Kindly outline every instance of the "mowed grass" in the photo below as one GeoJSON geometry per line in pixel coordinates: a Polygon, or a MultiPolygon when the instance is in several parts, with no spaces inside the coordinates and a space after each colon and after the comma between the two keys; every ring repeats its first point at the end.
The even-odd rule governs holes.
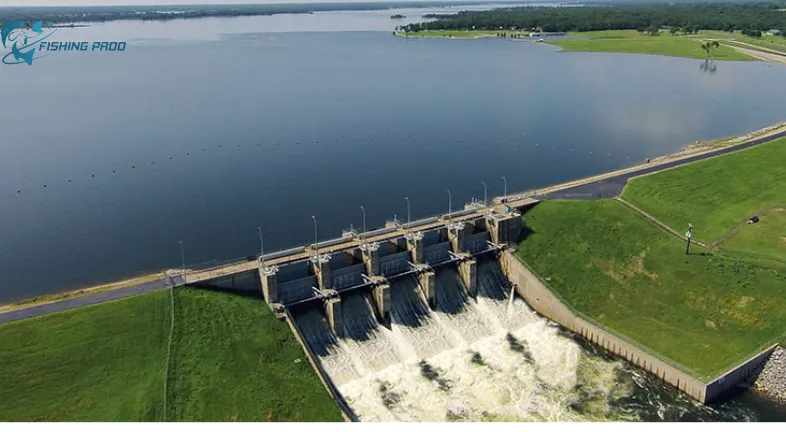
{"type": "Polygon", "coordinates": [[[412,32],[400,33],[400,35],[404,35],[408,37],[453,38],[460,39],[471,39],[485,37],[497,37],[497,34],[504,33],[510,36],[511,35],[516,34],[524,36],[528,36],[529,33],[500,30],[499,31],[495,30],[424,30],[417,32],[412,32]]]}
{"type": "Polygon", "coordinates": [[[708,243],[719,238],[765,208],[786,205],[786,139],[781,139],[745,150],[687,165],[630,181],[623,194],[623,198],[680,232],[687,231],[689,222],[694,225],[694,237],[708,243]]]}
{"type": "Polygon", "coordinates": [[[170,334],[171,304],[169,291],[146,294],[126,299],[10,323],[0,327],[0,421],[342,421],[340,412],[319,380],[286,323],[277,320],[261,299],[242,297],[233,294],[178,288],[175,293],[175,326],[168,372],[167,413],[164,413],[164,383],[167,346],[170,334]]]}
{"type": "Polygon", "coordinates": [[[182,421],[342,421],[341,413],[319,380],[287,324],[276,319],[262,299],[245,297],[224,293],[183,288],[175,291],[176,320],[169,380],[169,420],[182,421]]]}
{"type": "Polygon", "coordinates": [[[651,350],[686,367],[703,379],[712,378],[750,357],[765,345],[783,337],[786,332],[786,279],[782,272],[739,259],[710,254],[702,255],[700,249],[694,248],[691,255],[685,256],[685,244],[616,201],[547,201],[524,214],[525,223],[532,232],[517,246],[516,255],[534,269],[572,307],[651,350]]]}
{"type": "Polygon", "coordinates": [[[760,215],[760,222],[753,224],[743,224],[738,231],[723,241],[720,245],[724,250],[760,257],[773,258],[786,263],[786,210],[785,206],[768,210],[760,215]]]}
{"type": "MultiPolygon", "coordinates": [[[[570,39],[548,40],[547,43],[561,47],[565,51],[625,53],[645,54],[692,58],[707,59],[707,54],[701,47],[701,42],[693,38],[681,36],[673,36],[667,33],[662,33],[657,36],[647,36],[631,30],[622,30],[620,31],[612,31],[577,33],[571,34],[587,39],[570,39]]],[[[726,46],[721,46],[712,50],[712,60],[755,60],[726,46]]]]}
{"type": "Polygon", "coordinates": [[[169,292],[157,292],[119,301],[96,305],[11,323],[0,325],[0,421],[163,421],[164,371],[166,348],[170,321],[169,292]]]}
{"type": "MultiPolygon", "coordinates": [[[[772,36],[764,35],[760,38],[753,37],[744,35],[738,31],[731,33],[720,31],[702,31],[701,34],[712,38],[713,39],[724,40],[732,42],[731,39],[734,39],[739,42],[743,42],[786,54],[786,38],[779,36],[772,36]]],[[[741,44],[738,46],[747,47],[741,44]]]]}

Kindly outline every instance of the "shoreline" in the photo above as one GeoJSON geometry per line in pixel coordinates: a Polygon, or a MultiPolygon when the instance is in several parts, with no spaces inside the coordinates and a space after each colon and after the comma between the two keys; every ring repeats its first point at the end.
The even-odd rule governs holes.
{"type": "MultiPolygon", "coordinates": [[[[609,172],[574,180],[568,180],[562,183],[538,189],[541,194],[578,184],[624,173],[639,170],[646,166],[651,166],[682,159],[717,150],[723,148],[741,145],[753,140],[766,138],[777,134],[786,131],[786,120],[775,124],[734,136],[707,141],[698,141],[684,146],[678,151],[668,154],[651,158],[648,163],[639,164],[609,172]]],[[[127,279],[53,294],[46,294],[7,304],[0,304],[0,315],[24,310],[65,301],[77,299],[101,293],[116,291],[121,289],[154,282],[160,282],[170,275],[168,270],[127,279]]],[[[509,194],[504,198],[514,199],[518,194],[509,194]]],[[[493,202],[501,197],[492,198],[493,202]]]]}

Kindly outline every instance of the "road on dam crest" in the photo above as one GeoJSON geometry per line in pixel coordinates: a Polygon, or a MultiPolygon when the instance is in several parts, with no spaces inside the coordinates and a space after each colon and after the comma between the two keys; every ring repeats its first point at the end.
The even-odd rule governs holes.
{"type": "MultiPolygon", "coordinates": [[[[786,130],[768,136],[756,139],[740,144],[730,146],[663,163],[658,163],[597,180],[584,182],[575,186],[560,189],[540,195],[536,194],[533,198],[541,200],[550,199],[607,199],[614,198],[620,195],[628,181],[632,178],[657,172],[713,157],[727,154],[746,149],[781,138],[786,137],[786,130]]],[[[182,278],[175,277],[81,296],[58,301],[0,313],[0,324],[90,305],[127,298],[131,296],[166,289],[184,284],[182,278]]]]}

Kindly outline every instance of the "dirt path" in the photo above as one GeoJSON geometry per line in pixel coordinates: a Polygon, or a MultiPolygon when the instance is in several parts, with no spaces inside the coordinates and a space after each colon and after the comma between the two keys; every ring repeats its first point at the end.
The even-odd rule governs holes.
{"type": "MultiPolygon", "coordinates": [[[[673,235],[683,240],[687,240],[687,237],[673,229],[653,216],[621,198],[615,198],[615,200],[623,204],[642,216],[654,223],[664,230],[673,235]]],[[[702,242],[695,240],[691,242],[706,248],[708,246],[702,242]]]]}
{"type": "Polygon", "coordinates": [[[758,59],[779,64],[786,65],[786,55],[780,54],[776,54],[771,51],[765,51],[757,49],[751,49],[740,47],[736,45],[727,44],[719,41],[723,45],[734,49],[741,53],[745,54],[758,59]]]}

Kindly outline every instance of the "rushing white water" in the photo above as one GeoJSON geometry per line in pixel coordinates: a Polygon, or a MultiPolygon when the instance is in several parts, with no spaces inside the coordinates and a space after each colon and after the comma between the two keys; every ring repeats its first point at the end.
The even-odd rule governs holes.
{"type": "Polygon", "coordinates": [[[297,325],[354,412],[364,421],[547,421],[663,419],[716,419],[719,413],[699,406],[634,371],[624,364],[589,352],[546,320],[537,316],[521,299],[512,296],[511,288],[498,263],[492,259],[478,262],[478,299],[470,299],[455,268],[444,267],[437,270],[437,310],[430,310],[414,277],[397,279],[391,283],[392,304],[390,329],[377,324],[369,294],[354,293],[343,297],[344,337],[338,338],[329,329],[319,311],[309,311],[296,315],[297,325]]]}

